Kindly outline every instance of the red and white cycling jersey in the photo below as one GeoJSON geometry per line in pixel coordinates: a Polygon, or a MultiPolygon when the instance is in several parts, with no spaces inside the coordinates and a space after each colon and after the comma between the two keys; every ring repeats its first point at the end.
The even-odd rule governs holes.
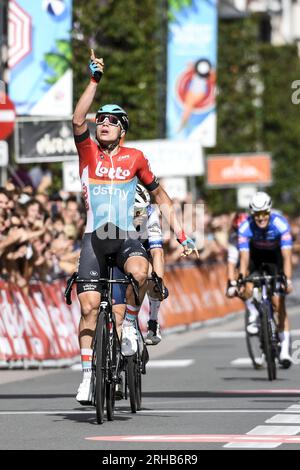
{"type": "Polygon", "coordinates": [[[158,184],[157,180],[152,172],[148,161],[142,152],[134,148],[120,147],[118,153],[112,157],[107,154],[90,138],[89,130],[80,136],[75,136],[75,141],[79,156],[79,163],[80,175],[87,213],[86,233],[90,233],[103,226],[108,223],[113,224],[126,232],[134,230],[133,222],[136,185],[139,179],[146,188],[151,191],[157,188],[158,184]]]}

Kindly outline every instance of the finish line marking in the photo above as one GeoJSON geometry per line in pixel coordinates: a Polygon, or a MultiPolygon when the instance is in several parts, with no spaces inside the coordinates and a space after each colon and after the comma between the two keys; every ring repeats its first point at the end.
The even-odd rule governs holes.
{"type": "MultiPolygon", "coordinates": [[[[174,413],[181,414],[257,414],[264,414],[277,413],[277,415],[282,412],[283,419],[288,419],[287,414],[291,414],[291,420],[299,420],[293,422],[300,422],[300,408],[298,409],[288,409],[284,410],[280,409],[211,409],[204,410],[194,409],[185,410],[181,409],[176,410],[172,409],[164,409],[140,410],[136,416],[150,415],[174,413]]],[[[44,415],[82,415],[84,414],[95,415],[95,410],[83,410],[63,410],[41,411],[43,410],[35,411],[0,411],[0,416],[5,415],[44,415]]],[[[132,414],[131,410],[115,409],[116,414],[132,414]]]]}
{"type": "MultiPolygon", "coordinates": [[[[150,368],[152,369],[157,368],[180,368],[187,367],[193,364],[196,361],[193,359],[180,359],[176,360],[150,360],[147,364],[147,369],[150,368]]],[[[82,368],[81,364],[76,364],[71,367],[72,371],[82,370],[82,368]]]]}
{"type": "Polygon", "coordinates": [[[295,444],[300,444],[300,436],[274,435],[233,435],[214,434],[210,435],[151,435],[105,436],[94,436],[85,438],[86,440],[97,441],[124,442],[178,442],[219,443],[230,442],[231,444],[238,443],[264,444],[265,443],[280,444],[284,443],[295,444]]]}

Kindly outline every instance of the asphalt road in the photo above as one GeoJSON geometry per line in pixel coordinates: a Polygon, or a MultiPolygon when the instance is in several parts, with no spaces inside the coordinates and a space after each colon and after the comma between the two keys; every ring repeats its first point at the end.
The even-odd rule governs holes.
{"type": "MultiPolygon", "coordinates": [[[[160,345],[150,348],[150,363],[143,381],[143,409],[135,415],[130,413],[128,402],[124,400],[117,403],[115,420],[101,425],[96,424],[94,407],[81,407],[74,398],[82,373],[71,369],[40,371],[0,371],[0,449],[59,449],[79,450],[84,449],[108,451],[121,450],[184,450],[188,453],[193,450],[216,449],[220,450],[270,448],[278,450],[291,449],[300,449],[300,400],[299,365],[295,364],[290,370],[279,370],[277,381],[268,382],[266,369],[254,370],[247,360],[247,355],[243,333],[243,316],[239,315],[218,326],[212,326],[165,337],[160,345]]],[[[297,315],[298,307],[293,306],[291,318],[293,333],[294,358],[300,363],[300,320],[297,315]]]]}

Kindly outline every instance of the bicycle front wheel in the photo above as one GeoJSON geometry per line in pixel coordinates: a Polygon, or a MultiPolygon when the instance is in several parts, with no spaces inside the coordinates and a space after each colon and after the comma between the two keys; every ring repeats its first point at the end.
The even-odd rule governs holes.
{"type": "Polygon", "coordinates": [[[137,358],[136,354],[133,356],[127,357],[127,382],[129,393],[131,411],[132,413],[136,413],[137,409],[137,395],[136,386],[137,364],[137,358]]]}
{"type": "Polygon", "coordinates": [[[112,421],[114,417],[115,401],[115,389],[117,373],[117,334],[114,325],[110,325],[109,330],[109,339],[107,342],[108,348],[106,352],[107,364],[107,370],[106,393],[106,402],[107,420],[112,421]]]}
{"type": "Polygon", "coordinates": [[[104,314],[100,312],[97,324],[95,335],[94,345],[93,364],[93,370],[95,378],[95,396],[96,416],[98,424],[102,424],[104,420],[105,389],[105,363],[106,359],[107,339],[107,335],[105,319],[104,314]]]}
{"type": "Polygon", "coordinates": [[[268,378],[271,381],[276,379],[276,368],[275,357],[272,345],[272,335],[271,326],[269,320],[269,314],[267,305],[262,304],[261,307],[261,326],[262,342],[265,355],[267,364],[268,378]]]}
{"type": "Polygon", "coordinates": [[[246,344],[248,353],[253,365],[254,369],[261,369],[263,365],[264,359],[261,347],[261,343],[259,335],[259,333],[254,335],[249,334],[247,327],[249,323],[249,318],[250,314],[248,310],[248,308],[245,313],[245,324],[246,344]]]}

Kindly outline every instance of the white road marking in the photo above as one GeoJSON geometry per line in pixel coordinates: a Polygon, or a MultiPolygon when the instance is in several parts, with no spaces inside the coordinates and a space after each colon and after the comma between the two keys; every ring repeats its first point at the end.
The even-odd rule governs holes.
{"type": "Polygon", "coordinates": [[[196,361],[193,359],[184,359],[182,360],[150,360],[147,364],[147,368],[178,368],[187,367],[193,364],[196,361]]]}
{"type": "Polygon", "coordinates": [[[223,331],[217,332],[218,331],[214,332],[209,332],[207,336],[208,338],[213,339],[224,339],[245,338],[246,335],[244,331],[223,331]]]}
{"type": "MultiPolygon", "coordinates": [[[[294,436],[300,432],[300,426],[266,426],[262,425],[256,427],[248,432],[247,435],[256,435],[252,442],[230,442],[223,446],[224,448],[239,449],[275,449],[285,442],[284,436],[294,436]],[[278,441],[272,443],[268,437],[265,442],[258,442],[256,437],[260,435],[263,436],[272,436],[278,436],[282,437],[282,442],[278,441]]],[[[288,408],[279,412],[279,413],[264,422],[268,424],[281,423],[300,423],[300,414],[294,414],[300,411],[300,405],[292,405],[288,408]]]]}
{"type": "Polygon", "coordinates": [[[288,423],[299,424],[300,422],[300,415],[294,414],[278,414],[265,421],[267,423],[288,423]]]}
{"type": "Polygon", "coordinates": [[[280,443],[270,443],[266,442],[262,443],[254,442],[240,443],[236,442],[238,443],[229,443],[223,446],[225,448],[244,449],[274,449],[280,446],[282,444],[280,443]]]}
{"type": "Polygon", "coordinates": [[[262,435],[271,436],[275,435],[286,436],[286,435],[290,436],[298,434],[300,431],[300,426],[266,426],[262,425],[256,427],[247,433],[247,435],[262,435]]]}
{"type": "MultiPolygon", "coordinates": [[[[187,367],[194,363],[196,361],[193,359],[183,359],[181,360],[150,360],[147,364],[147,368],[178,368],[187,367]]],[[[71,367],[72,370],[76,371],[80,371],[83,369],[82,368],[81,364],[76,364],[71,367]]]]}
{"type": "MultiPolygon", "coordinates": [[[[174,413],[181,414],[265,414],[286,412],[289,410],[271,409],[264,409],[266,410],[256,409],[210,409],[206,410],[192,409],[187,410],[185,409],[154,409],[152,410],[142,410],[137,414],[143,415],[148,414],[146,415],[153,414],[153,415],[160,414],[174,413]]],[[[93,408],[89,410],[82,409],[74,410],[56,410],[48,411],[44,410],[32,411],[0,411],[0,416],[3,415],[59,415],[64,414],[68,415],[77,414],[95,414],[95,410],[93,408]]],[[[116,414],[131,414],[131,411],[117,408],[115,410],[116,414]]],[[[291,411],[291,413],[295,413],[295,411],[291,411]]],[[[299,415],[299,422],[300,420],[300,413],[299,415]]]]}
{"type": "MultiPolygon", "coordinates": [[[[214,339],[234,339],[245,338],[246,336],[245,331],[217,331],[215,332],[209,332],[207,336],[207,338],[214,339]]],[[[291,334],[293,338],[294,337],[300,336],[300,329],[293,329],[295,330],[291,330],[291,334]]]]}

